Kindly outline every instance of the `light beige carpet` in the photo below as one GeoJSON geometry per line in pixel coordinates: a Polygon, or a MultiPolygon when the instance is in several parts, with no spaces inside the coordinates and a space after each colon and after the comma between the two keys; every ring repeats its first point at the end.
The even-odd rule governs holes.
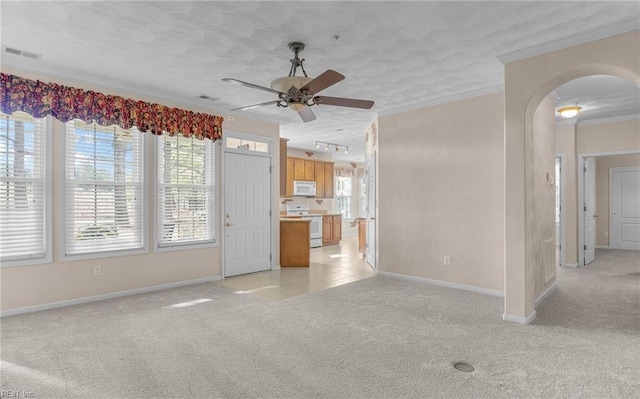
{"type": "Polygon", "coordinates": [[[538,319],[529,327],[502,321],[503,303],[501,298],[387,278],[376,277],[280,302],[268,302],[211,283],[2,319],[0,384],[3,391],[31,392],[33,398],[405,398],[552,398],[632,398],[640,393],[640,262],[636,251],[599,251],[595,265],[579,269],[559,269],[558,289],[538,309],[538,319]],[[465,361],[476,367],[474,373],[462,373],[451,368],[455,361],[465,361]],[[212,299],[192,306],[174,308],[169,305],[201,299],[212,299]]]}

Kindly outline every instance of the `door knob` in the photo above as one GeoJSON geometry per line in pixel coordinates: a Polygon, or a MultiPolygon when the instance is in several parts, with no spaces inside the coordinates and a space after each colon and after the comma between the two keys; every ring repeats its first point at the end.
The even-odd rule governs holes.
{"type": "Polygon", "coordinates": [[[230,218],[230,214],[227,213],[226,216],[226,218],[230,218]]]}
{"type": "Polygon", "coordinates": [[[369,219],[374,220],[375,220],[375,217],[372,217],[369,219]]]}
{"type": "Polygon", "coordinates": [[[230,223],[226,223],[227,228],[228,227],[232,226],[234,225],[230,223]]]}

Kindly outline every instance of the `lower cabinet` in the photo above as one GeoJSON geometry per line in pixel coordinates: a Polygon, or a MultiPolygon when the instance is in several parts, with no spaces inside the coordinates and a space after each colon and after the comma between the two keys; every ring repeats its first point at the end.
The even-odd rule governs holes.
{"type": "Polygon", "coordinates": [[[342,215],[323,215],[323,245],[328,245],[337,244],[341,241],[342,235],[342,215]]]}

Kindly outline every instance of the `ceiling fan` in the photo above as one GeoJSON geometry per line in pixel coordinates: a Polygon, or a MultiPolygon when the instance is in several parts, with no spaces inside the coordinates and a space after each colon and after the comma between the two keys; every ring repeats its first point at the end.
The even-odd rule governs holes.
{"type": "Polygon", "coordinates": [[[270,88],[230,78],[224,78],[223,81],[261,90],[279,95],[277,100],[236,108],[231,110],[246,110],[275,104],[279,107],[289,107],[298,113],[304,122],[315,121],[316,117],[310,107],[319,104],[368,109],[374,105],[374,101],[353,99],[339,97],[317,96],[317,93],[338,82],[345,78],[342,74],[330,69],[324,72],[314,79],[308,77],[303,65],[304,59],[299,59],[299,54],[305,47],[304,43],[298,42],[290,42],[288,48],[295,53],[294,58],[290,60],[291,68],[288,76],[275,79],[271,84],[270,88]],[[295,76],[299,66],[305,76],[295,76]]]}

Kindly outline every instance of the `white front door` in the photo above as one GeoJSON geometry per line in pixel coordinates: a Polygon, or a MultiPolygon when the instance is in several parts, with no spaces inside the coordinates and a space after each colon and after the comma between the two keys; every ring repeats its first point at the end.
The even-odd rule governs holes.
{"type": "Polygon", "coordinates": [[[224,247],[225,277],[267,270],[271,269],[271,183],[270,158],[259,156],[231,153],[225,153],[225,211],[223,219],[223,227],[225,236],[224,247]]]}
{"type": "Polygon", "coordinates": [[[640,168],[620,170],[612,170],[610,183],[611,195],[611,207],[610,247],[618,249],[640,250],[640,168]]]}
{"type": "Polygon", "coordinates": [[[366,261],[372,268],[376,269],[377,265],[376,264],[376,156],[375,153],[366,161],[367,181],[367,212],[366,235],[366,261]]]}
{"type": "Polygon", "coordinates": [[[595,172],[595,158],[586,158],[584,165],[584,204],[583,208],[584,222],[584,265],[587,265],[593,261],[595,257],[595,172]]]}

